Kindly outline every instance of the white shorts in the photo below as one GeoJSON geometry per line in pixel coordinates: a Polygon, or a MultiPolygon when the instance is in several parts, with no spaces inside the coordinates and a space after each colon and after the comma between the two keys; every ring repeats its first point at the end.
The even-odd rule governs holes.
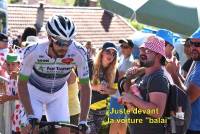
{"type": "Polygon", "coordinates": [[[34,116],[40,120],[42,116],[43,112],[43,105],[45,105],[45,111],[47,118],[48,121],[60,121],[69,122],[70,120],[69,108],[68,103],[68,87],[66,83],[59,91],[58,91],[52,94],[47,93],[40,90],[35,87],[29,83],[28,82],[28,87],[31,103],[33,109],[34,115],[34,116]]]}

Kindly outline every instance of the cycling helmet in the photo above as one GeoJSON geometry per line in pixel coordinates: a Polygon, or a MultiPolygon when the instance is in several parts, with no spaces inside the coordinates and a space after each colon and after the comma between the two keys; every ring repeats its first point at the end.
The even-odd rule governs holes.
{"type": "Polygon", "coordinates": [[[49,35],[54,37],[57,38],[68,41],[72,39],[73,39],[76,34],[76,30],[74,22],[70,19],[70,18],[59,15],[55,15],[47,22],[46,27],[47,32],[49,35]]]}

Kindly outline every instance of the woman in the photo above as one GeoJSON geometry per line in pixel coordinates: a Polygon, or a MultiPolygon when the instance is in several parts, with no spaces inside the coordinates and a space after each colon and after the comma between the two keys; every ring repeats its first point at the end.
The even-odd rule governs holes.
{"type": "MultiPolygon", "coordinates": [[[[126,117],[125,112],[120,112],[118,111],[123,111],[125,110],[123,105],[120,105],[118,102],[118,97],[120,96],[120,92],[116,92],[116,94],[111,96],[110,103],[110,111],[109,120],[113,120],[109,122],[111,122],[109,133],[110,134],[126,134],[127,127],[127,123],[122,121],[127,118],[126,117]],[[112,111],[117,111],[116,113],[112,111]]],[[[119,73],[119,79],[121,79],[129,68],[133,66],[134,60],[132,53],[133,51],[134,45],[132,41],[128,39],[120,39],[119,42],[121,45],[120,44],[121,55],[120,57],[118,69],[119,73]]]]}
{"type": "Polygon", "coordinates": [[[92,100],[90,108],[89,119],[91,131],[92,134],[98,134],[101,127],[101,124],[104,119],[106,113],[106,109],[107,105],[106,106],[106,101],[108,97],[116,92],[117,86],[117,60],[117,49],[114,43],[110,42],[105,42],[107,43],[104,43],[103,47],[98,53],[96,58],[94,62],[94,67],[92,81],[92,91],[93,89],[92,96],[92,100]]]}

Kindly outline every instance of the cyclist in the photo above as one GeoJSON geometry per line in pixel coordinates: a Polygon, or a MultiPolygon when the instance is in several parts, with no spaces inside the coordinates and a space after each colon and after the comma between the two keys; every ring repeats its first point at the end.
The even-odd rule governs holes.
{"type": "MultiPolygon", "coordinates": [[[[89,73],[87,59],[87,54],[85,48],[79,43],[74,40],[76,33],[75,25],[70,18],[58,15],[55,15],[47,22],[46,27],[47,32],[49,41],[45,43],[39,43],[26,48],[22,65],[20,72],[19,80],[18,84],[19,88],[19,95],[28,117],[29,124],[33,126],[32,123],[33,121],[41,119],[42,113],[43,105],[46,105],[46,115],[48,121],[55,121],[70,122],[70,116],[68,106],[68,92],[67,88],[68,86],[66,82],[73,67],[76,66],[78,73],[80,85],[81,97],[81,111],[79,125],[81,129],[87,130],[87,124],[86,120],[90,103],[90,92],[89,73]]],[[[65,133],[70,130],[64,128],[58,129],[58,133],[65,133]]]]}

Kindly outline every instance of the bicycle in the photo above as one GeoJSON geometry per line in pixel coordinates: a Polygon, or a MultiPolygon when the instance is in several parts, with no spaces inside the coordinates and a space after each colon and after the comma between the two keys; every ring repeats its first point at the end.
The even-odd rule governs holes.
{"type": "Polygon", "coordinates": [[[72,124],[61,122],[47,122],[43,121],[39,123],[40,128],[39,129],[39,134],[53,134],[55,133],[55,129],[57,128],[64,127],[70,128],[70,133],[73,132],[75,134],[79,134],[80,130],[78,126],[72,124]]]}
{"type": "MultiPolygon", "coordinates": [[[[35,125],[35,126],[39,126],[39,134],[55,134],[56,129],[59,128],[66,127],[70,129],[70,134],[84,134],[88,133],[86,132],[81,131],[81,128],[76,125],[71,124],[63,122],[52,122],[43,121],[39,122],[38,124],[38,121],[35,125]]],[[[34,127],[30,130],[30,134],[33,134],[33,129],[36,127],[34,127]]]]}

